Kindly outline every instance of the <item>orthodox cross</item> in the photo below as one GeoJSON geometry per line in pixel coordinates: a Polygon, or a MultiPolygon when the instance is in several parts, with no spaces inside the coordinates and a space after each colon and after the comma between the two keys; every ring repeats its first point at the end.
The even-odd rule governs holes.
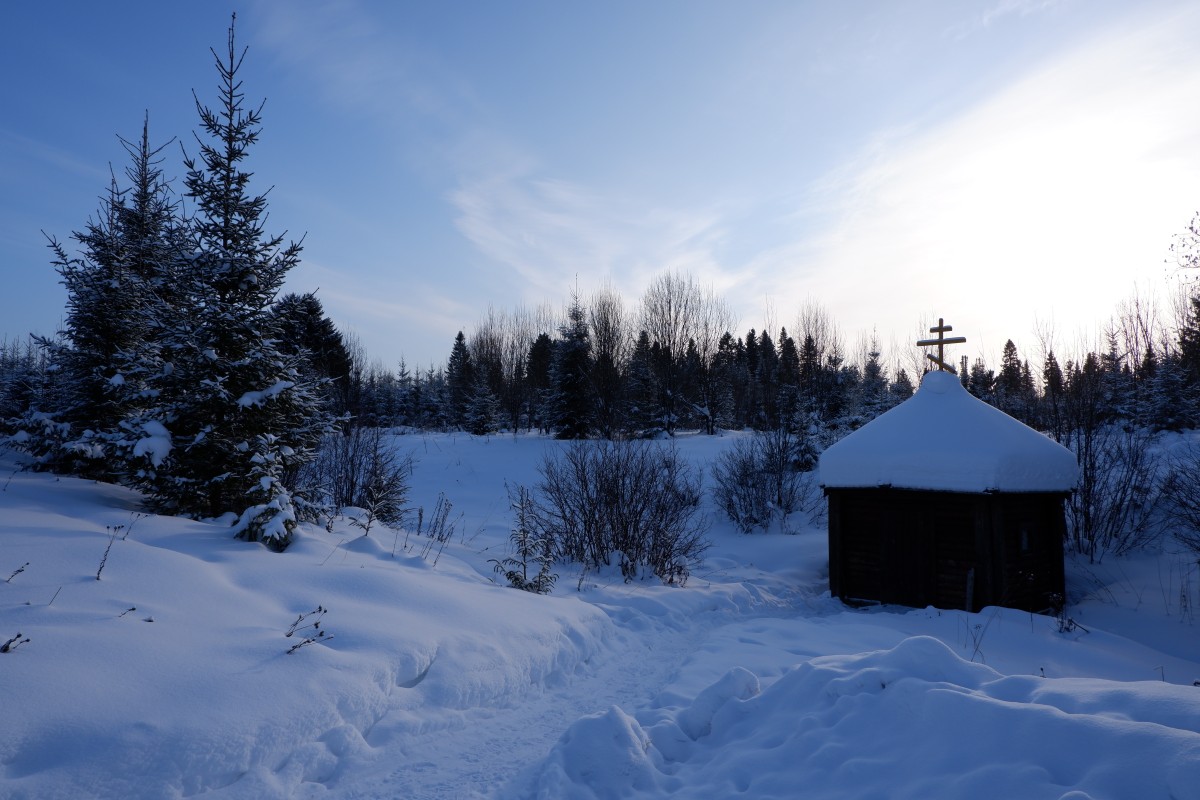
{"type": "Polygon", "coordinates": [[[956,375],[956,370],[944,361],[944,346],[950,344],[966,343],[965,337],[954,337],[946,338],[944,334],[953,330],[952,326],[944,324],[944,319],[939,318],[938,326],[930,328],[929,333],[938,333],[938,338],[921,340],[917,341],[917,346],[937,346],[938,350],[937,356],[927,353],[927,358],[936,364],[941,371],[948,371],[956,375]]]}

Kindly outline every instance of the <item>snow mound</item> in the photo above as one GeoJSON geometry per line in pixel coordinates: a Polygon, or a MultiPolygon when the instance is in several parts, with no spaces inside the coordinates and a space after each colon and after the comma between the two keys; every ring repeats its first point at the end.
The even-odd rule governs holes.
{"type": "Polygon", "coordinates": [[[1077,484],[1078,468],[1074,455],[1064,447],[968,393],[951,372],[929,372],[912,398],[893,408],[831,446],[821,455],[819,473],[822,486],[838,488],[890,486],[896,488],[970,492],[1001,491],[1011,492],[1070,491],[1077,484]]]}
{"type": "Polygon", "coordinates": [[[210,793],[223,797],[290,798],[315,790],[330,791],[374,762],[381,744],[439,737],[462,727],[463,713],[488,713],[530,702],[614,646],[614,627],[604,612],[570,598],[546,598],[496,586],[447,550],[438,564],[373,537],[339,538],[307,525],[297,529],[295,543],[282,555],[234,539],[228,525],[139,514],[140,498],[130,490],[75,479],[17,472],[0,494],[0,545],[5,573],[0,579],[0,643],[18,631],[32,641],[0,656],[4,703],[0,721],[0,798],[168,798],[210,793]],[[289,637],[284,634],[301,616],[310,621],[289,637]],[[321,620],[322,638],[310,623],[321,620]]]}
{"type": "MultiPolygon", "coordinates": [[[[814,527],[795,535],[744,536],[727,523],[715,522],[713,551],[684,587],[625,580],[618,569],[584,571],[564,563],[553,596],[538,596],[496,585],[491,560],[509,551],[508,483],[534,481],[543,454],[564,445],[535,436],[476,437],[440,434],[393,438],[419,458],[411,496],[426,504],[444,493],[462,514],[459,531],[441,548],[414,532],[373,526],[369,536],[342,519],[329,531],[301,524],[284,554],[232,539],[231,519],[201,521],[142,515],[141,496],[118,486],[15,470],[11,458],[0,463],[0,644],[17,633],[31,641],[0,654],[0,798],[254,798],[406,798],[412,800],[637,797],[1169,797],[1200,800],[1200,699],[1194,558],[1147,553],[1101,565],[1067,561],[1072,596],[1069,623],[1010,610],[848,609],[826,591],[826,538],[814,527]]],[[[684,456],[710,462],[742,435],[678,437],[684,456]]]]}
{"type": "Polygon", "coordinates": [[[1002,675],[989,667],[964,660],[938,639],[915,635],[889,649],[849,655],[819,657],[803,663],[760,692],[755,681],[735,669],[697,696],[693,704],[641,724],[617,709],[579,721],[560,741],[535,780],[537,797],[602,798],[663,796],[704,798],[737,796],[850,798],[1007,797],[1083,798],[1087,797],[1200,798],[1200,690],[1182,685],[1002,675]]]}

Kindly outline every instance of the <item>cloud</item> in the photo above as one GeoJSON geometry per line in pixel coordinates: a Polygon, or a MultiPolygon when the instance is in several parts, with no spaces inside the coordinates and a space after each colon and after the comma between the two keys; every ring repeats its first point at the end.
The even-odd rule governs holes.
{"type": "Polygon", "coordinates": [[[1071,328],[1100,321],[1140,282],[1162,277],[1162,259],[1171,236],[1190,216],[1200,175],[1200,111],[1193,100],[1200,91],[1200,60],[1189,48],[1187,32],[1196,30],[1196,14],[1165,17],[1142,28],[1110,32],[1056,60],[1041,65],[961,115],[925,129],[883,132],[852,162],[842,165],[813,187],[809,205],[796,219],[813,233],[759,254],[753,261],[754,274],[794,275],[775,284],[776,293],[817,295],[843,315],[849,329],[909,330],[912,311],[937,306],[948,317],[974,319],[983,347],[998,350],[1004,339],[1030,333],[1035,315],[1052,316],[1071,328]]]}
{"type": "Polygon", "coordinates": [[[464,304],[461,298],[430,286],[428,282],[407,274],[390,275],[377,273],[369,275],[329,267],[310,259],[301,263],[292,279],[295,283],[319,288],[318,297],[327,305],[331,316],[361,325],[374,323],[403,321],[417,328],[442,328],[461,324],[462,319],[476,314],[477,310],[464,304]]]}
{"type": "Polygon", "coordinates": [[[1062,4],[1062,0],[1000,0],[982,13],[979,18],[983,25],[989,25],[999,19],[1013,15],[1023,17],[1042,12],[1054,6],[1062,4]]]}
{"type": "Polygon", "coordinates": [[[395,18],[398,8],[366,5],[356,0],[338,0],[334,2],[265,2],[254,7],[257,14],[256,39],[272,51],[277,59],[308,78],[322,102],[343,112],[366,112],[392,125],[401,124],[414,115],[437,126],[461,126],[482,112],[466,82],[421,41],[408,33],[408,28],[395,18]]]}
{"type": "Polygon", "coordinates": [[[531,167],[525,166],[465,182],[449,196],[458,213],[455,225],[483,255],[509,267],[537,293],[561,296],[578,276],[584,289],[609,281],[628,297],[637,297],[653,275],[669,268],[688,272],[705,283],[724,284],[727,279],[715,255],[724,235],[720,209],[675,209],[655,207],[560,179],[535,174],[531,167]]]}
{"type": "MultiPolygon", "coordinates": [[[[583,291],[607,282],[633,301],[662,269],[681,269],[726,296],[740,315],[760,313],[764,300],[788,314],[812,297],[828,307],[848,334],[877,327],[882,336],[915,329],[918,316],[934,307],[983,348],[998,351],[1005,338],[1031,333],[1035,320],[1053,317],[1066,329],[1104,317],[1138,280],[1159,276],[1169,236],[1190,218],[1200,174],[1200,120],[1194,100],[1200,90],[1200,67],[1188,34],[1197,29],[1197,14],[1186,10],[1139,27],[1126,24],[1051,61],[1029,65],[1025,73],[954,117],[931,121],[929,114],[948,104],[917,105],[907,126],[878,131],[850,158],[805,187],[812,166],[788,149],[768,168],[753,159],[771,151],[769,137],[758,152],[740,153],[752,131],[781,129],[754,116],[777,105],[760,93],[776,87],[777,64],[732,82],[741,94],[757,87],[760,104],[717,106],[740,111],[737,128],[695,163],[695,196],[673,197],[639,184],[636,174],[608,175],[553,162],[533,144],[539,134],[512,132],[492,115],[458,71],[393,25],[382,25],[380,7],[344,2],[293,13],[287,4],[265,4],[261,36],[287,64],[301,67],[329,108],[362,109],[430,172],[441,193],[427,202],[450,204],[454,228],[475,255],[475,264],[456,263],[466,281],[426,275],[417,292],[371,277],[362,296],[420,296],[422,301],[355,300],[354,281],[320,282],[337,289],[337,302],[360,319],[402,318],[454,331],[490,301],[501,306],[563,298],[578,280],[583,291]]],[[[976,15],[959,34],[978,33],[1000,21],[1055,10],[1053,2],[1005,0],[976,15]]],[[[832,135],[848,142],[862,116],[845,111],[832,135]]],[[[627,164],[635,159],[604,151],[593,164],[627,164]]],[[[804,152],[806,126],[783,127],[804,152]]],[[[828,154],[846,151],[822,141],[807,149],[828,154]]]]}
{"type": "MultiPolygon", "coordinates": [[[[4,153],[4,161],[12,161],[14,166],[25,160],[36,160],[49,165],[60,171],[78,177],[103,181],[107,181],[110,176],[107,168],[98,167],[74,153],[5,129],[0,128],[0,153],[4,153]]],[[[10,168],[3,172],[11,174],[14,170],[10,168]]]]}

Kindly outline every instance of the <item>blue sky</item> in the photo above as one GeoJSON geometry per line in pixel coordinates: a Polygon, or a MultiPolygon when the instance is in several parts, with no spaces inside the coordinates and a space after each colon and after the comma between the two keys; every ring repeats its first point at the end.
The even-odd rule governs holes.
{"type": "MultiPolygon", "coordinates": [[[[1036,356],[1035,329],[1053,329],[1060,351],[1089,336],[1133,293],[1151,295],[1169,285],[1168,246],[1200,206],[1200,12],[1195,3],[972,0],[909,2],[455,2],[264,2],[238,7],[238,39],[250,48],[243,72],[248,99],[266,98],[264,135],[249,165],[261,190],[272,186],[270,229],[306,235],[304,259],[287,288],[318,291],[329,315],[388,365],[442,363],[459,328],[468,331],[488,310],[563,304],[577,285],[583,295],[610,284],[634,304],[649,281],[666,269],[684,270],[728,299],[744,329],[795,325],[800,306],[815,300],[838,322],[850,348],[870,330],[900,349],[941,314],[969,339],[966,352],[996,359],[1006,337],[1036,356]]],[[[153,141],[175,138],[194,153],[192,90],[211,103],[216,84],[208,48],[223,45],[230,9],[210,2],[8,3],[0,97],[0,266],[5,276],[0,331],[10,338],[57,328],[65,302],[40,231],[66,238],[95,212],[110,169],[126,165],[117,135],[134,138],[148,109],[153,141]]],[[[177,144],[168,150],[167,175],[182,174],[177,144]]]]}

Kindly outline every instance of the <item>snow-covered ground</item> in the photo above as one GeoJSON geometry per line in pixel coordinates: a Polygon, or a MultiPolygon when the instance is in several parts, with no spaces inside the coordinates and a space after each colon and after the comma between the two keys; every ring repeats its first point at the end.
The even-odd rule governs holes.
{"type": "MultiPolygon", "coordinates": [[[[1049,618],[995,608],[976,613],[895,608],[849,609],[827,595],[825,532],[803,523],[797,534],[741,535],[715,515],[707,561],[682,589],[561,567],[553,596],[535,596],[497,584],[488,559],[506,556],[510,521],[505,482],[533,484],[543,452],[561,445],[540,437],[397,436],[416,461],[411,499],[429,511],[444,492],[457,531],[442,553],[425,538],[380,528],[306,528],[284,555],[233,540],[221,524],[139,515],[138,497],[127,490],[87,481],[15,472],[8,456],[0,485],[0,643],[19,633],[30,641],[0,655],[0,798],[446,798],[791,797],[854,798],[1200,798],[1200,605],[1200,578],[1194,557],[1164,553],[1069,567],[1071,630],[1049,618]],[[323,638],[287,654],[312,628],[284,637],[294,620],[319,608],[323,638]]],[[[735,436],[680,438],[682,456],[705,465],[735,436]]]]}

